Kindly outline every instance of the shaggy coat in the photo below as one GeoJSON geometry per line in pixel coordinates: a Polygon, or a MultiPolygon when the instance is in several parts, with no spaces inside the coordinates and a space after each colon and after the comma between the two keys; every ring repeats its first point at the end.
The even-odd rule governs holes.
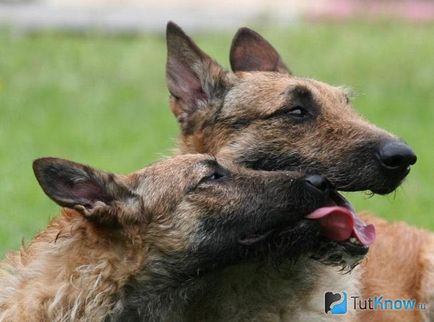
{"type": "MultiPolygon", "coordinates": [[[[196,154],[179,156],[162,161],[126,176],[109,173],[80,164],[56,158],[45,158],[34,161],[34,172],[44,192],[65,209],[45,229],[19,251],[8,254],[0,269],[0,321],[200,321],[237,321],[242,320],[275,321],[274,312],[250,306],[253,286],[237,281],[239,289],[221,290],[217,276],[222,279],[231,278],[231,269],[240,270],[256,262],[264,263],[264,273],[283,259],[291,258],[293,262],[285,264],[290,274],[284,291],[295,294],[292,305],[296,307],[302,306],[297,314],[304,315],[304,308],[319,300],[317,283],[327,284],[330,279],[325,273],[336,274],[336,267],[345,268],[352,267],[367,251],[359,246],[362,255],[351,255],[344,247],[340,251],[349,257],[345,262],[336,257],[336,251],[318,252],[321,248],[332,249],[321,235],[318,223],[304,217],[314,210],[330,202],[331,185],[322,178],[316,185],[297,172],[267,172],[248,170],[218,163],[212,156],[196,154]],[[221,306],[209,306],[199,302],[211,294],[221,301],[221,306]],[[241,297],[227,296],[227,292],[245,294],[241,297]],[[235,297],[239,302],[227,302],[235,297]],[[314,255],[319,261],[310,260],[314,255]]],[[[351,285],[351,280],[344,278],[341,283],[347,287],[351,285]]],[[[263,289],[274,287],[264,278],[263,289]]],[[[312,320],[320,321],[316,314],[311,313],[312,320]]],[[[253,276],[261,277],[258,270],[253,276]]]]}
{"type": "MultiPolygon", "coordinates": [[[[178,153],[209,153],[249,168],[263,170],[298,170],[308,173],[318,173],[328,178],[338,190],[353,191],[370,190],[374,193],[385,194],[394,191],[410,171],[410,166],[415,163],[416,157],[410,148],[393,135],[365,120],[352,109],[350,91],[315,80],[293,75],[275,49],[257,33],[247,28],[241,28],[234,37],[230,53],[232,72],[226,71],[205,53],[175,24],[169,23],[167,29],[167,83],[170,94],[170,107],[180,125],[181,131],[178,146],[178,153]],[[402,154],[384,161],[383,150],[385,146],[399,147],[402,154]]],[[[411,298],[428,305],[426,310],[405,311],[365,311],[360,314],[359,321],[425,321],[434,320],[434,259],[433,234],[401,223],[390,224],[372,216],[364,215],[365,222],[376,224],[378,237],[366,259],[358,270],[362,275],[351,274],[364,298],[380,295],[391,299],[411,298]]],[[[233,272],[233,277],[224,279],[229,285],[222,284],[221,289],[230,289],[244,280],[249,296],[244,297],[244,305],[257,308],[267,307],[272,321],[296,321],[299,310],[292,307],[295,294],[286,296],[287,283],[269,271],[260,276],[240,270],[233,272]],[[247,288],[262,279],[273,281],[278,280],[273,288],[247,288]]],[[[311,312],[322,308],[322,303],[315,306],[304,307],[305,321],[317,321],[308,317],[311,312]]],[[[340,289],[341,276],[337,274],[334,280],[335,289],[340,289]]],[[[222,311],[211,295],[208,299],[202,299],[201,303],[208,301],[222,311]]],[[[317,293],[329,291],[327,287],[322,286],[319,278],[317,293]]],[[[235,291],[229,302],[239,303],[235,291]]]]}

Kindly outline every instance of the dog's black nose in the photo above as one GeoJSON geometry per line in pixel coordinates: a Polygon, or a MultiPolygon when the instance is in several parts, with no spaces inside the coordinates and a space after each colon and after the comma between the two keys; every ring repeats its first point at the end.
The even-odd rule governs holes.
{"type": "Polygon", "coordinates": [[[406,170],[410,166],[416,163],[417,158],[415,154],[409,146],[401,142],[388,142],[383,145],[380,149],[378,153],[378,158],[381,164],[384,169],[393,171],[398,170],[406,170]]]}
{"type": "Polygon", "coordinates": [[[327,192],[331,190],[333,188],[331,183],[324,177],[319,175],[308,175],[305,179],[306,183],[321,191],[322,192],[327,192]]]}

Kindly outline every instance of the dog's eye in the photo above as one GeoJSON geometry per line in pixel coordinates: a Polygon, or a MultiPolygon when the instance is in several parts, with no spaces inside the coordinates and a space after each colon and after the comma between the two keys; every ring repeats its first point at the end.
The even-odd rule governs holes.
{"type": "Polygon", "coordinates": [[[214,171],[212,174],[208,175],[205,177],[203,177],[199,183],[199,185],[202,184],[210,183],[218,181],[223,178],[225,177],[225,175],[223,171],[214,171]]]}
{"type": "Polygon", "coordinates": [[[306,117],[308,113],[304,107],[300,106],[296,106],[292,108],[288,111],[288,114],[292,117],[299,119],[306,117]]]}
{"type": "Polygon", "coordinates": [[[224,175],[224,174],[220,172],[215,171],[212,175],[208,176],[205,178],[204,179],[208,181],[212,181],[217,180],[225,176],[224,175]]]}
{"type": "Polygon", "coordinates": [[[223,182],[222,179],[226,179],[227,173],[224,169],[216,169],[211,174],[211,172],[207,175],[201,178],[200,181],[190,190],[192,191],[196,190],[196,188],[209,186],[213,186],[214,183],[218,183],[223,182]]]}

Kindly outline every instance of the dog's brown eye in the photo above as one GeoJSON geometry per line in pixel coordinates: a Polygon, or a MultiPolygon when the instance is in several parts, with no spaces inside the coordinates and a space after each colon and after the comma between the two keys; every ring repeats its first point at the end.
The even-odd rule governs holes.
{"type": "Polygon", "coordinates": [[[295,107],[289,110],[288,113],[291,116],[297,118],[302,118],[306,116],[307,115],[307,111],[301,106],[295,106],[295,107]]]}

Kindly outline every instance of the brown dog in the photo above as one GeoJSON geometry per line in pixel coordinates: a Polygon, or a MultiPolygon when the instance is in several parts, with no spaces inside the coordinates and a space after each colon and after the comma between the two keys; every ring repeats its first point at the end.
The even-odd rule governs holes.
{"type": "MultiPolygon", "coordinates": [[[[244,268],[253,262],[262,262],[266,271],[283,259],[292,258],[292,263],[285,262],[285,268],[292,273],[286,283],[286,291],[295,295],[290,302],[294,307],[300,305],[300,297],[306,299],[305,307],[317,297],[317,284],[321,279],[325,284],[336,269],[354,266],[366,252],[363,246],[347,244],[341,251],[347,255],[345,260],[336,256],[337,251],[326,245],[333,242],[322,237],[319,221],[305,216],[331,207],[320,207],[341,198],[321,176],[303,176],[295,172],[274,172],[256,171],[221,165],[211,156],[195,154],[179,156],[162,161],[127,176],[112,174],[69,161],[53,158],[38,159],[34,163],[35,175],[46,194],[58,204],[67,208],[27,245],[18,252],[9,254],[0,269],[0,321],[168,321],[201,321],[196,316],[207,316],[207,307],[200,308],[189,300],[205,297],[219,284],[222,270],[231,266],[244,268]],[[313,279],[305,274],[306,270],[321,275],[313,279]]],[[[210,320],[235,321],[246,320],[245,311],[230,312],[226,309],[210,320]]],[[[346,288],[350,287],[351,279],[343,277],[341,285],[346,288]]],[[[263,287],[272,287],[268,279],[263,279],[263,287]]],[[[311,321],[318,321],[322,318],[311,314],[311,321]]],[[[339,208],[342,214],[346,214],[345,208],[339,208]]],[[[266,320],[257,314],[258,320],[266,320]]]]}
{"type": "MultiPolygon", "coordinates": [[[[180,124],[182,133],[179,140],[179,153],[210,153],[253,169],[270,170],[301,170],[307,173],[318,173],[327,177],[337,189],[346,191],[369,190],[375,193],[386,194],[396,189],[409,172],[410,168],[416,161],[416,156],[410,148],[393,135],[365,121],[352,109],[349,96],[344,89],[313,80],[292,75],[275,49],[263,38],[255,32],[246,28],[240,29],[234,38],[230,54],[230,61],[233,72],[226,71],[206,54],[175,24],[169,22],[167,30],[168,57],[167,62],[167,83],[171,95],[170,106],[180,124]]],[[[412,298],[425,303],[433,303],[427,311],[360,311],[361,321],[420,321],[434,314],[434,249],[432,234],[401,224],[389,224],[375,217],[365,216],[365,220],[376,225],[378,233],[378,240],[361,268],[361,291],[365,298],[382,295],[392,298],[412,298]]],[[[290,313],[286,320],[293,322],[294,318],[290,313]]]]}

